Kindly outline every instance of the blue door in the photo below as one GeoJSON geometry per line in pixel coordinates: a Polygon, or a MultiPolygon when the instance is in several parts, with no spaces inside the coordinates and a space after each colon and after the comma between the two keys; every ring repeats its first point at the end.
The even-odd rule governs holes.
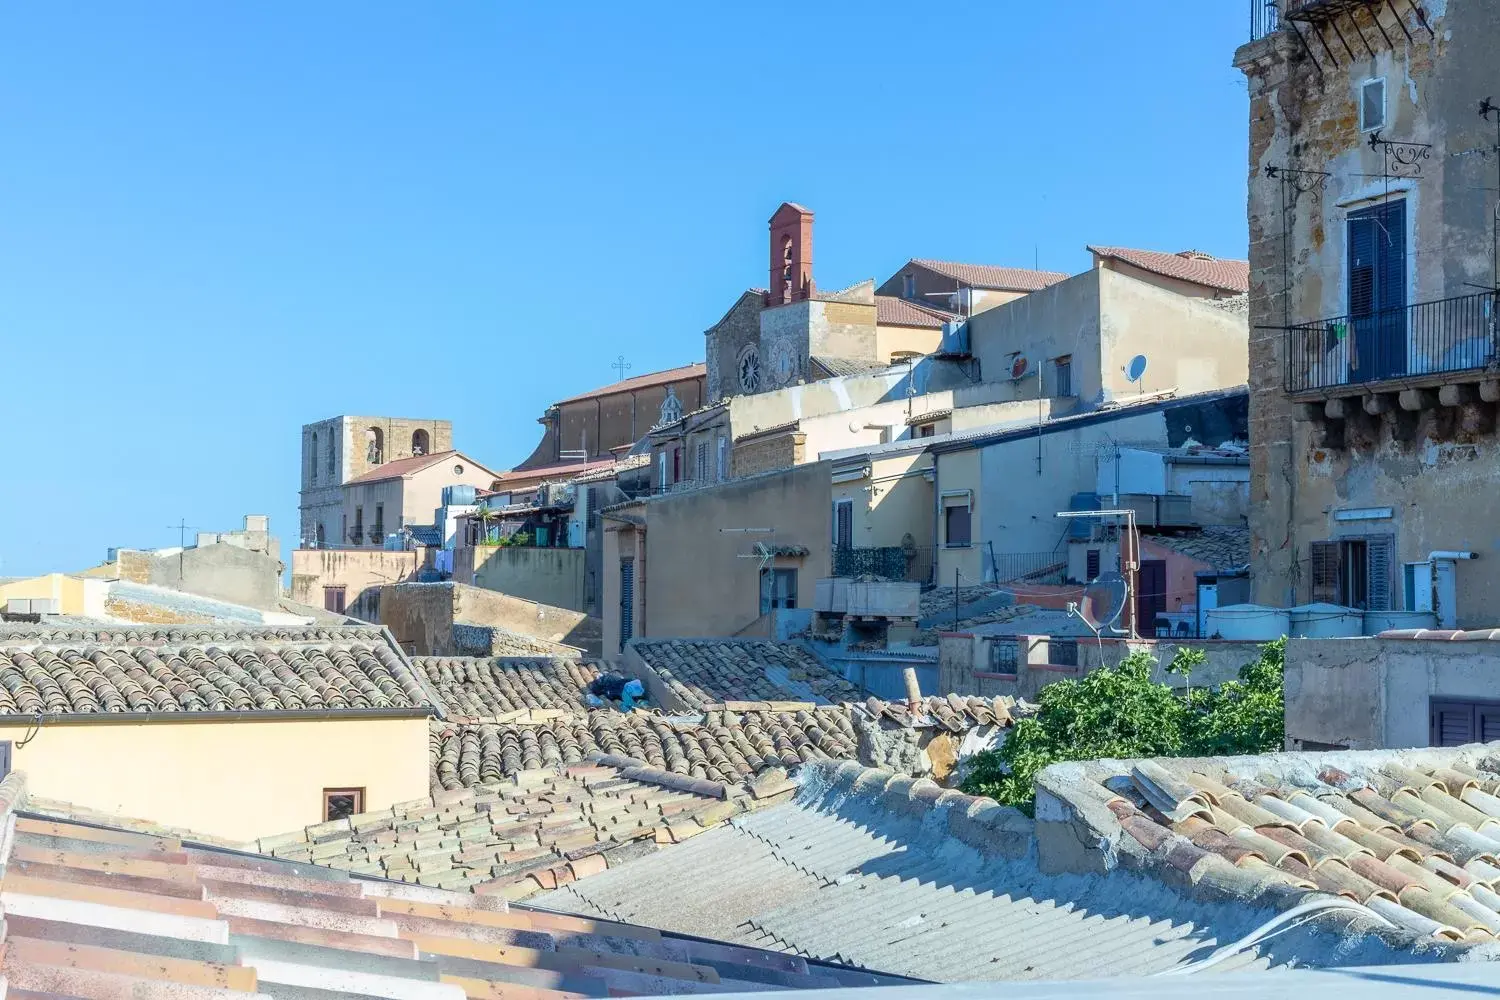
{"type": "Polygon", "coordinates": [[[1349,348],[1350,382],[1366,382],[1399,376],[1407,372],[1406,240],[1404,199],[1398,199],[1348,215],[1348,310],[1353,341],[1349,348]]]}

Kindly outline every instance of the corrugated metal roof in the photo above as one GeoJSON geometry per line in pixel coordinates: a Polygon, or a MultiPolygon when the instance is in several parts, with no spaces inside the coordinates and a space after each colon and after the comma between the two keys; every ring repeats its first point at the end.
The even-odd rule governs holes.
{"type": "MultiPolygon", "coordinates": [[[[1048,875],[1038,869],[1034,844],[1022,857],[980,850],[951,833],[953,803],[923,803],[901,794],[911,783],[845,764],[837,772],[822,764],[809,769],[797,801],[733,820],[674,850],[577,882],[538,899],[549,907],[771,946],[806,957],[844,962],[893,974],[934,980],[1069,979],[1151,974],[1197,959],[1252,930],[1275,911],[1250,903],[1203,903],[1156,879],[1129,872],[1048,875]]],[[[1326,965],[1389,961],[1395,952],[1373,936],[1351,942],[1299,928],[1213,968],[1220,972],[1297,964],[1326,965]]]]}

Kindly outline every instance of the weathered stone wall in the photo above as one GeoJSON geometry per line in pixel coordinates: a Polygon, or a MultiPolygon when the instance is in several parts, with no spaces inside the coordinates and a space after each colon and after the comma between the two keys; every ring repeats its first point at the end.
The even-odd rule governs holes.
{"type": "Polygon", "coordinates": [[[1289,639],[1285,658],[1286,736],[1288,749],[1343,747],[1356,750],[1409,748],[1429,746],[1429,705],[1434,699],[1494,700],[1500,668],[1500,643],[1489,641],[1465,642],[1355,638],[1347,639],[1289,639]]]}
{"type": "Polygon", "coordinates": [[[741,477],[790,468],[803,462],[805,457],[805,435],[798,432],[787,432],[734,443],[732,450],[732,468],[734,477],[741,477]]]}
{"type": "Polygon", "coordinates": [[[571,610],[548,606],[465,585],[446,582],[401,584],[380,588],[380,622],[390,628],[394,637],[411,655],[502,655],[537,648],[526,641],[508,642],[507,632],[546,644],[551,652],[562,652],[552,645],[574,646],[598,656],[601,631],[599,620],[571,610]]]}
{"type": "Polygon", "coordinates": [[[584,577],[585,551],[581,549],[483,546],[465,546],[455,550],[454,579],[514,597],[581,612],[585,610],[584,577]]]}
{"type": "Polygon", "coordinates": [[[412,456],[413,434],[421,430],[428,438],[427,454],[453,449],[451,421],[365,416],[340,416],[302,426],[300,480],[301,485],[299,545],[310,548],[316,541],[319,524],[324,528],[324,545],[341,545],[343,503],[342,484],[374,468],[370,460],[366,431],[379,429],[381,439],[380,464],[412,456]]]}
{"type": "MultiPolygon", "coordinates": [[[[1326,406],[1321,398],[1290,398],[1285,383],[1287,365],[1348,365],[1347,341],[1313,357],[1308,346],[1289,356],[1282,327],[1348,314],[1347,218],[1350,212],[1396,197],[1406,200],[1406,302],[1431,302],[1493,286],[1494,159],[1495,123],[1479,117],[1476,103],[1493,89],[1493,41],[1500,29],[1500,10],[1492,3],[1454,0],[1425,6],[1430,30],[1407,9],[1382,4],[1343,15],[1342,26],[1352,43],[1356,27],[1374,49],[1316,68],[1294,34],[1282,30],[1241,48],[1234,59],[1249,79],[1250,352],[1252,472],[1250,515],[1254,601],[1283,606],[1310,600],[1310,543],[1361,534],[1395,536],[1393,597],[1401,603],[1399,563],[1425,560],[1432,550],[1466,549],[1493,555],[1500,474],[1495,405],[1455,393],[1452,406],[1426,405],[1408,412],[1382,396],[1357,396],[1326,406]],[[1385,149],[1371,147],[1360,127],[1358,99],[1366,79],[1386,79],[1386,139],[1431,144],[1417,175],[1386,180],[1385,149]],[[1327,172],[1327,181],[1283,182],[1266,176],[1267,167],[1327,172]],[[1391,518],[1344,523],[1333,516],[1341,509],[1388,507],[1391,518]],[[1379,14],[1389,46],[1370,17],[1379,14]],[[1328,420],[1334,406],[1348,418],[1328,420]]],[[[1500,617],[1500,559],[1462,565],[1457,620],[1461,626],[1492,624],[1500,617]]],[[[1445,345],[1445,319],[1408,343],[1407,371],[1419,373],[1448,364],[1425,345],[1445,345]]],[[[1403,388],[1376,382],[1372,390],[1403,388]]]]}
{"type": "Polygon", "coordinates": [[[744,391],[739,381],[738,360],[742,351],[749,347],[758,347],[760,331],[759,317],[763,306],[763,296],[756,292],[747,292],[740,297],[726,315],[716,324],[705,332],[705,348],[707,375],[707,402],[716,402],[727,396],[738,395],[744,391]]]}

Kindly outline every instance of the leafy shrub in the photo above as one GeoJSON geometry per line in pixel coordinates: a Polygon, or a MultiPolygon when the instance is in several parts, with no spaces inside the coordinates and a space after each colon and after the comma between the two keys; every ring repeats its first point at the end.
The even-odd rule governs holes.
{"type": "MultiPolygon", "coordinates": [[[[1225,682],[1218,689],[1192,688],[1181,694],[1150,677],[1158,662],[1148,651],[1131,652],[1118,666],[1100,668],[1080,678],[1057,682],[1041,689],[1038,714],[1017,723],[1001,748],[976,755],[962,788],[966,793],[987,796],[1030,812],[1034,802],[1034,778],[1041,769],[1055,762],[1113,758],[1253,754],[1279,749],[1283,742],[1283,670],[1284,644],[1283,640],[1265,645],[1256,661],[1241,668],[1237,680],[1225,682]]],[[[1207,659],[1201,650],[1180,649],[1167,670],[1187,676],[1207,659]]]]}

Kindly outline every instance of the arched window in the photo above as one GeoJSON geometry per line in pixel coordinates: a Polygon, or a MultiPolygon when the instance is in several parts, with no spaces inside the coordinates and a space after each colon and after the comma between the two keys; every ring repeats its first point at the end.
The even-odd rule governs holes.
{"type": "Polygon", "coordinates": [[[367,464],[371,466],[377,466],[383,463],[383,432],[378,428],[372,427],[367,429],[365,433],[367,464]]]}
{"type": "Polygon", "coordinates": [[[790,236],[786,236],[783,241],[782,251],[783,263],[783,269],[782,280],[788,289],[792,288],[793,276],[793,241],[790,236]]]}
{"type": "Polygon", "coordinates": [[[311,435],[310,449],[308,459],[308,463],[309,481],[316,484],[318,472],[318,436],[315,431],[311,435]]]}
{"type": "Polygon", "coordinates": [[[323,523],[317,523],[315,531],[316,546],[319,550],[325,547],[325,529],[323,523]]]}
{"type": "Polygon", "coordinates": [[[428,432],[424,429],[419,429],[413,432],[411,440],[411,452],[413,456],[423,456],[429,453],[429,437],[428,432]]]}

